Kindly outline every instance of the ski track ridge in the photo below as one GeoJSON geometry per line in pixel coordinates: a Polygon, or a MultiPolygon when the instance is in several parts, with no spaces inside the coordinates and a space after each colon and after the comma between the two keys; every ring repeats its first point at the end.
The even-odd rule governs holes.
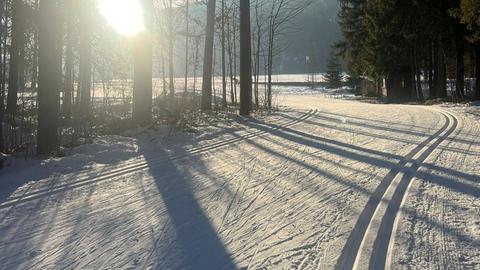
{"type": "Polygon", "coordinates": [[[441,129],[421,143],[404,157],[385,177],[371,196],[351,232],[337,262],[335,269],[337,270],[361,268],[366,268],[357,264],[360,259],[360,255],[364,248],[363,243],[368,238],[374,236],[373,248],[369,257],[368,270],[389,269],[391,261],[389,257],[392,253],[393,244],[392,246],[395,228],[395,222],[403,202],[407,194],[410,183],[423,162],[435,151],[437,147],[449,137],[457,128],[459,122],[456,116],[449,112],[443,111],[439,111],[445,119],[445,123],[441,129]],[[389,201],[387,201],[388,205],[384,215],[379,217],[375,215],[386,195],[391,190],[393,190],[393,195],[389,201]],[[380,228],[377,230],[369,230],[373,223],[380,221],[377,219],[381,219],[380,228]],[[399,183],[394,180],[402,174],[404,174],[399,183]]]}
{"type": "MultiPolygon", "coordinates": [[[[269,131],[262,131],[258,130],[238,137],[192,149],[187,153],[165,158],[152,159],[147,162],[144,161],[128,163],[128,166],[120,168],[93,177],[88,173],[76,175],[81,177],[77,181],[57,186],[51,189],[35,191],[27,195],[13,197],[0,204],[0,209],[6,208],[53,194],[80,187],[93,183],[105,181],[117,176],[121,176],[149,168],[153,164],[157,164],[166,161],[173,161],[182,159],[228,146],[234,143],[247,139],[251,139],[266,135],[269,131]]],[[[272,127],[270,131],[273,131],[283,128],[293,126],[306,120],[315,115],[319,110],[311,110],[300,117],[293,119],[272,127]]]]}

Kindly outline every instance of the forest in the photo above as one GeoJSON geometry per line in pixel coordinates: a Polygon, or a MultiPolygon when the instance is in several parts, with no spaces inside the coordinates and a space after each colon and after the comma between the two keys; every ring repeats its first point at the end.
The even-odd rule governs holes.
{"type": "Polygon", "coordinates": [[[0,117],[6,128],[1,128],[0,152],[20,150],[40,154],[52,153],[61,146],[76,144],[81,140],[87,140],[92,135],[145,124],[151,121],[178,121],[182,114],[200,109],[204,111],[233,108],[243,101],[242,114],[248,114],[251,109],[272,108],[272,78],[275,57],[284,51],[285,43],[278,41],[292,29],[292,22],[312,1],[257,1],[247,4],[248,10],[242,10],[236,1],[169,1],[143,1],[140,6],[134,1],[126,1],[111,14],[113,1],[75,0],[47,1],[8,0],[1,4],[1,70],[0,117]],[[243,92],[240,78],[253,74],[254,88],[246,79],[243,92]],[[265,75],[262,89],[260,89],[260,74],[265,75]],[[184,49],[178,56],[180,46],[184,49]],[[250,46],[241,46],[242,41],[250,46]],[[246,54],[253,57],[241,57],[246,54]]]}
{"type": "Polygon", "coordinates": [[[391,269],[480,269],[480,0],[1,0],[0,13],[0,269],[143,269],[232,269],[372,270],[391,269]]]}
{"type": "Polygon", "coordinates": [[[431,99],[451,97],[455,100],[476,99],[480,98],[480,85],[473,82],[480,81],[480,2],[475,0],[405,1],[388,0],[384,1],[340,0],[340,8],[339,17],[344,39],[336,44],[337,50],[348,59],[348,69],[352,76],[352,80],[357,82],[363,78],[368,78],[373,93],[382,94],[382,87],[387,89],[389,98],[399,101],[418,101],[423,102],[427,99],[431,99]]]}

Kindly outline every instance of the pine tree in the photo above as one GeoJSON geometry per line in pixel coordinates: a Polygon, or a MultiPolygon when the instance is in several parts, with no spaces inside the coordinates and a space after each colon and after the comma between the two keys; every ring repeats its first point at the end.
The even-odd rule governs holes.
{"type": "Polygon", "coordinates": [[[325,80],[327,84],[327,88],[330,89],[335,89],[340,88],[343,84],[343,80],[342,69],[337,56],[332,52],[330,59],[328,63],[326,72],[325,76],[325,80]]]}
{"type": "Polygon", "coordinates": [[[480,1],[476,0],[461,0],[459,12],[459,17],[462,23],[466,25],[468,33],[468,41],[472,44],[475,55],[475,77],[476,81],[475,88],[475,98],[480,99],[480,20],[477,18],[480,18],[480,1]]]}
{"type": "Polygon", "coordinates": [[[339,17],[344,41],[337,44],[336,47],[344,56],[348,61],[348,66],[350,73],[354,76],[358,76],[364,74],[365,62],[365,49],[367,38],[367,27],[366,23],[367,5],[367,0],[340,0],[340,6],[339,17]]]}
{"type": "MultiPolygon", "coordinates": [[[[453,55],[448,53],[458,51],[456,59],[461,59],[464,53],[461,46],[451,46],[457,41],[464,40],[464,33],[455,30],[459,24],[459,20],[450,16],[450,11],[459,5],[459,1],[435,0],[416,1],[412,0],[401,1],[397,0],[371,1],[361,0],[340,0],[341,6],[339,15],[344,41],[336,45],[347,61],[349,72],[353,76],[367,76],[373,81],[379,82],[386,78],[388,97],[397,100],[423,100],[421,77],[421,71],[428,75],[431,98],[446,96],[446,70],[447,56],[451,62],[453,55]]],[[[463,73],[460,68],[457,77],[461,89],[463,73]]],[[[459,66],[463,65],[459,60],[459,66]]]]}

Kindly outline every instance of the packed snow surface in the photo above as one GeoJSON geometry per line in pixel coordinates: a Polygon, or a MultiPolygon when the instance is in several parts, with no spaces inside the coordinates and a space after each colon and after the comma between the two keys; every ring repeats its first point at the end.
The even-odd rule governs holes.
{"type": "Polygon", "coordinates": [[[227,124],[200,128],[195,135],[151,129],[131,133],[136,136],[109,136],[97,138],[93,144],[80,146],[68,152],[66,157],[43,160],[11,161],[6,169],[0,172],[0,269],[352,269],[480,269],[480,127],[478,106],[416,106],[371,104],[326,98],[313,95],[283,95],[280,100],[285,106],[279,112],[253,119],[239,118],[227,124]]]}

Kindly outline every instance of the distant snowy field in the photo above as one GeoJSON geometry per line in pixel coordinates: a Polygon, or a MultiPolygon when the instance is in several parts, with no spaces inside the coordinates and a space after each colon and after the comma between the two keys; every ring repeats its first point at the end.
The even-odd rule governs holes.
{"type": "Polygon", "coordinates": [[[185,133],[163,126],[128,131],[122,136],[97,137],[93,143],[68,150],[65,157],[42,160],[10,160],[8,167],[0,172],[0,269],[332,269],[336,266],[353,264],[365,270],[374,255],[385,256],[385,263],[393,269],[480,269],[480,110],[478,104],[445,104],[433,107],[373,104],[328,98],[323,94],[300,95],[296,89],[278,96],[280,111],[250,119],[214,119],[198,123],[194,133],[185,133]],[[382,229],[392,234],[391,239],[376,233],[387,218],[391,204],[400,206],[391,225],[382,229]],[[381,187],[390,181],[390,188],[383,193],[381,187]],[[377,249],[381,244],[386,244],[385,250],[377,249]],[[378,205],[373,199],[380,194],[378,205]]]}

